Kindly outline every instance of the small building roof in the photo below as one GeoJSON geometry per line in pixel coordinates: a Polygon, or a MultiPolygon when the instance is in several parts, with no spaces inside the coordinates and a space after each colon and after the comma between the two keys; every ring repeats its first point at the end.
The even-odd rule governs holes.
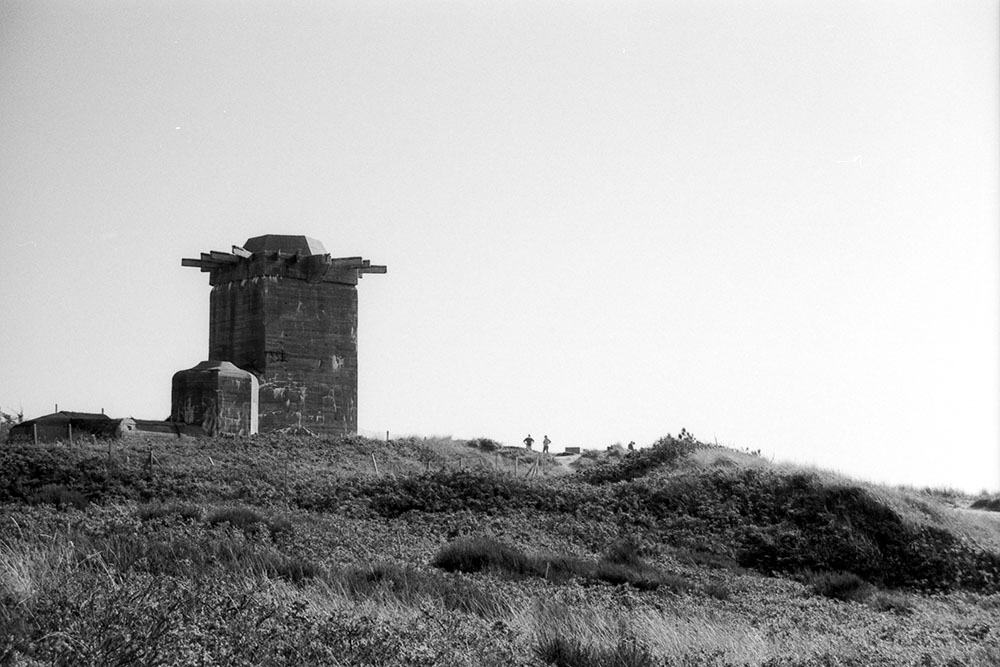
{"type": "Polygon", "coordinates": [[[103,413],[90,413],[67,411],[61,411],[26,420],[21,423],[64,422],[80,420],[100,421],[112,419],[103,413]]]}

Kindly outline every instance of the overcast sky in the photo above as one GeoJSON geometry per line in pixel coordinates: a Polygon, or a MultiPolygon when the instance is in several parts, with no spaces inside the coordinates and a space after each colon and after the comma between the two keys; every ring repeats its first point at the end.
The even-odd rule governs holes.
{"type": "Polygon", "coordinates": [[[62,2],[1,0],[0,19],[0,409],[35,416],[60,408],[150,418],[168,416],[171,374],[202,361],[208,352],[208,277],[179,261],[265,233],[310,234],[336,256],[363,255],[390,270],[360,283],[359,424],[366,431],[492,437],[516,445],[528,433],[562,446],[601,447],[616,441],[644,444],[685,427],[698,437],[876,480],[977,490],[1000,486],[1000,321],[998,3],[982,1],[690,2],[62,2]]]}

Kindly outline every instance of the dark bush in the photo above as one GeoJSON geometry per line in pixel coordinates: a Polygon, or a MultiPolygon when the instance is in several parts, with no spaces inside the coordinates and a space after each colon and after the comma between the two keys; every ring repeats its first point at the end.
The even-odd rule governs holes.
{"type": "Polygon", "coordinates": [[[901,615],[910,615],[913,611],[914,605],[911,599],[904,594],[896,592],[886,591],[877,591],[868,600],[868,604],[873,608],[882,612],[889,612],[901,615]]]}
{"type": "Polygon", "coordinates": [[[279,554],[269,554],[259,560],[264,570],[269,576],[282,578],[293,583],[299,583],[322,576],[324,572],[322,567],[315,563],[301,557],[286,557],[279,554]]]}
{"type": "Polygon", "coordinates": [[[239,506],[217,509],[208,515],[207,522],[211,525],[217,525],[223,523],[228,523],[232,526],[245,531],[251,531],[259,524],[265,523],[265,518],[257,512],[247,507],[239,506]]]}
{"type": "Polygon", "coordinates": [[[871,595],[873,589],[870,584],[855,574],[848,572],[824,572],[822,573],[807,573],[804,578],[806,583],[814,593],[833,599],[844,601],[863,601],[871,595]]]}
{"type": "Polygon", "coordinates": [[[450,572],[457,571],[470,573],[488,570],[497,570],[522,575],[530,573],[534,568],[530,559],[521,552],[490,537],[470,537],[457,540],[446,545],[437,553],[432,562],[434,566],[450,572]]]}
{"type": "Polygon", "coordinates": [[[586,506],[599,507],[600,497],[577,485],[551,480],[530,480],[496,472],[481,470],[454,470],[433,472],[397,478],[384,477],[369,481],[351,491],[354,496],[368,499],[371,508],[383,517],[394,518],[408,511],[433,512],[446,512],[462,510],[487,513],[500,513],[522,509],[532,509],[545,512],[574,512],[586,506]]]}
{"type": "Polygon", "coordinates": [[[656,469],[672,467],[695,450],[697,443],[692,439],[678,439],[668,436],[659,440],[651,447],[634,451],[628,456],[622,456],[617,464],[590,468],[579,473],[584,480],[591,484],[602,484],[632,480],[645,475],[656,469]]]}
{"type": "Polygon", "coordinates": [[[626,537],[615,542],[607,549],[604,555],[604,559],[612,563],[631,565],[635,565],[641,563],[642,548],[636,538],[632,537],[626,537]]]}
{"type": "Polygon", "coordinates": [[[86,497],[78,491],[66,488],[65,486],[57,484],[46,484],[40,488],[29,498],[29,502],[33,504],[49,504],[53,505],[59,509],[74,508],[84,510],[88,504],[86,497]]]}
{"type": "Polygon", "coordinates": [[[545,664],[560,667],[651,667],[656,664],[653,656],[645,646],[633,640],[623,640],[613,647],[586,646],[576,639],[553,635],[541,638],[534,648],[535,655],[545,664]]]}
{"type": "Polygon", "coordinates": [[[977,509],[1000,512],[1000,497],[993,498],[987,497],[977,499],[970,504],[970,508],[977,509]]]}
{"type": "Polygon", "coordinates": [[[479,449],[486,452],[492,452],[499,451],[502,447],[501,443],[489,438],[482,437],[470,440],[466,443],[468,446],[479,449]]]}
{"type": "Polygon", "coordinates": [[[339,583],[350,597],[355,600],[366,599],[385,593],[407,604],[416,605],[423,599],[439,599],[446,609],[474,614],[493,621],[510,613],[502,599],[482,589],[467,579],[449,577],[433,571],[425,572],[408,565],[381,563],[368,568],[353,568],[331,575],[331,581],[339,583]]]}
{"type": "Polygon", "coordinates": [[[196,505],[184,503],[151,503],[138,506],[137,515],[142,521],[148,521],[175,516],[182,519],[192,521],[197,521],[201,519],[202,513],[201,508],[196,505]]]}
{"type": "Polygon", "coordinates": [[[731,599],[731,591],[723,582],[711,582],[704,585],[702,589],[703,593],[709,597],[723,601],[731,599]]]}
{"type": "Polygon", "coordinates": [[[684,563],[715,569],[727,569],[739,572],[745,571],[734,558],[723,554],[692,548],[677,547],[671,550],[675,558],[684,563]]]}
{"type": "Polygon", "coordinates": [[[629,584],[641,590],[654,590],[663,586],[675,593],[691,589],[691,585],[681,577],[665,574],[643,562],[632,552],[627,552],[628,562],[617,562],[603,558],[596,562],[560,555],[545,555],[531,556],[489,537],[470,537],[459,539],[443,547],[433,559],[432,565],[444,570],[466,572],[496,571],[517,576],[543,577],[558,582],[575,576],[590,581],[601,581],[615,585],[629,584]]]}

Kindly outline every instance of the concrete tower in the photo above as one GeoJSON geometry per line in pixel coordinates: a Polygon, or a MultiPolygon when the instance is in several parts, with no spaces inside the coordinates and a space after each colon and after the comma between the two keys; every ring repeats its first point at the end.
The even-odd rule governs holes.
{"type": "Polygon", "coordinates": [[[182,266],[198,267],[211,275],[209,361],[227,361],[259,378],[259,431],[264,433],[288,427],[303,427],[314,433],[325,435],[357,433],[357,282],[365,273],[386,273],[386,266],[374,266],[360,257],[332,258],[318,241],[304,236],[268,235],[250,238],[242,247],[233,246],[230,253],[214,251],[201,254],[200,259],[182,259],[182,266]]]}

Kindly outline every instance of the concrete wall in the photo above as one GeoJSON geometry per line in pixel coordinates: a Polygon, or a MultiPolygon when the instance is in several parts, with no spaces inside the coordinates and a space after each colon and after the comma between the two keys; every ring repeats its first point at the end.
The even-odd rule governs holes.
{"type": "Polygon", "coordinates": [[[316,282],[285,276],[259,276],[214,285],[210,299],[210,358],[228,360],[243,369],[253,372],[259,379],[259,431],[267,432],[286,427],[303,427],[317,434],[328,435],[355,433],[357,428],[357,290],[353,285],[330,282],[316,282]]]}
{"type": "Polygon", "coordinates": [[[200,425],[206,434],[215,436],[224,433],[236,435],[251,435],[258,432],[258,405],[259,383],[253,374],[238,368],[228,361],[205,361],[193,368],[175,373],[172,382],[172,403],[171,420],[179,423],[200,425]]]}

